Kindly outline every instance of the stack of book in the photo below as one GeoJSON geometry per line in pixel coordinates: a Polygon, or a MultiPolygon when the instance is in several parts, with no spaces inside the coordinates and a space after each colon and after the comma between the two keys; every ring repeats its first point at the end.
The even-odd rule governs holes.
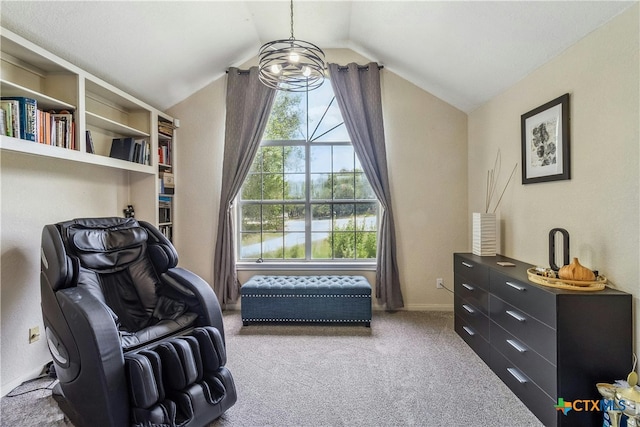
{"type": "Polygon", "coordinates": [[[160,194],[174,194],[175,186],[174,176],[173,173],[167,172],[159,172],[160,186],[160,194]]]}
{"type": "Polygon", "coordinates": [[[158,124],[158,129],[159,133],[165,136],[170,138],[173,137],[173,131],[175,127],[172,124],[165,122],[160,121],[158,124]]]}
{"type": "Polygon", "coordinates": [[[32,141],[36,141],[36,129],[37,103],[35,99],[20,97],[1,97],[0,104],[3,111],[4,119],[4,127],[2,131],[4,135],[10,136],[21,139],[32,141]]]}
{"type": "Polygon", "coordinates": [[[55,110],[45,111],[38,109],[38,104],[35,99],[17,96],[3,96],[0,102],[2,110],[0,125],[0,134],[12,137],[75,150],[75,129],[72,111],[66,110],[55,110]]]}
{"type": "Polygon", "coordinates": [[[150,160],[149,156],[150,150],[150,143],[144,139],[135,139],[131,137],[127,137],[123,138],[113,138],[110,153],[110,157],[137,163],[148,165],[150,164],[150,160]]]}
{"type": "Polygon", "coordinates": [[[25,140],[72,149],[76,149],[75,142],[75,130],[73,113],[67,110],[55,110],[45,111],[38,109],[36,99],[24,97],[1,97],[0,102],[1,113],[0,128],[0,134],[25,140]]]}
{"type": "Polygon", "coordinates": [[[171,223],[171,198],[169,197],[159,196],[159,223],[171,223]]]}
{"type": "Polygon", "coordinates": [[[158,150],[158,161],[160,165],[170,166],[172,164],[171,159],[171,148],[170,144],[165,144],[167,145],[159,145],[158,150]]]}

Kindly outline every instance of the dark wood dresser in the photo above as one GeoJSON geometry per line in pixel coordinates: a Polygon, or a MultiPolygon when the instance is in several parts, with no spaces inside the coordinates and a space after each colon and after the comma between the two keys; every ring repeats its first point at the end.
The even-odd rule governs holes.
{"type": "MultiPolygon", "coordinates": [[[[455,315],[455,330],[534,414],[547,426],[602,426],[603,412],[588,410],[569,410],[566,415],[554,407],[560,398],[567,402],[579,400],[599,400],[601,397],[596,388],[596,383],[625,379],[632,368],[632,298],[630,294],[609,288],[595,292],[563,290],[539,285],[529,281],[526,272],[532,265],[502,256],[478,256],[468,253],[455,253],[454,257],[455,315]],[[515,267],[502,267],[496,262],[512,262],[515,267]]],[[[591,405],[581,404],[576,409],[591,409],[591,405]]]]}

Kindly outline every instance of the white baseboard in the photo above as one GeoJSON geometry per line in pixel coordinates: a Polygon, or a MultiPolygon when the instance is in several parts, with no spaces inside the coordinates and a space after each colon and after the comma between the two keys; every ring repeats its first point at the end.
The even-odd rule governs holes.
{"type": "Polygon", "coordinates": [[[408,304],[401,310],[410,311],[444,311],[453,312],[454,308],[453,304],[408,304]]]}
{"type": "MultiPolygon", "coordinates": [[[[398,309],[398,311],[448,311],[453,312],[454,308],[453,304],[407,304],[402,308],[398,309]]],[[[382,311],[386,310],[385,307],[374,303],[373,308],[374,311],[382,311]]]]}

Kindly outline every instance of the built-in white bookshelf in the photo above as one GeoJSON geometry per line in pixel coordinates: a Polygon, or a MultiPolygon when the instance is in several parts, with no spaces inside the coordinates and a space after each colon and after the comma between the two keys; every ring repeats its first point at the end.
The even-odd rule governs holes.
{"type": "Polygon", "coordinates": [[[174,120],[168,116],[158,115],[158,174],[159,178],[158,183],[159,223],[159,229],[168,239],[173,241],[175,220],[174,216],[175,210],[175,176],[174,172],[175,158],[175,135],[177,126],[174,120]]]}
{"type": "MultiPolygon", "coordinates": [[[[134,205],[136,217],[159,226],[159,180],[162,169],[158,164],[159,137],[165,145],[166,135],[160,135],[158,128],[159,121],[173,126],[174,119],[153,107],[12,32],[2,27],[0,37],[0,97],[22,97],[36,100],[38,110],[45,112],[70,112],[73,116],[73,143],[67,148],[27,140],[0,134],[0,150],[47,158],[52,162],[77,162],[119,170],[128,175],[130,205],[134,205]],[[148,155],[138,163],[110,157],[111,142],[116,138],[131,138],[147,142],[148,155]],[[90,132],[91,145],[86,141],[90,132]]],[[[175,138],[175,131],[170,138],[172,145],[175,138]]]]}

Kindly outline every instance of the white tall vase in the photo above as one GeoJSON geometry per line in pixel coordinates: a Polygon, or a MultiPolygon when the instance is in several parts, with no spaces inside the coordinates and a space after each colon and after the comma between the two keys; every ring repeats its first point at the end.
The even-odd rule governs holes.
{"type": "Polygon", "coordinates": [[[497,229],[496,213],[473,213],[472,222],[472,227],[473,231],[472,238],[472,253],[479,256],[495,256],[497,244],[496,239],[497,229]]]}

